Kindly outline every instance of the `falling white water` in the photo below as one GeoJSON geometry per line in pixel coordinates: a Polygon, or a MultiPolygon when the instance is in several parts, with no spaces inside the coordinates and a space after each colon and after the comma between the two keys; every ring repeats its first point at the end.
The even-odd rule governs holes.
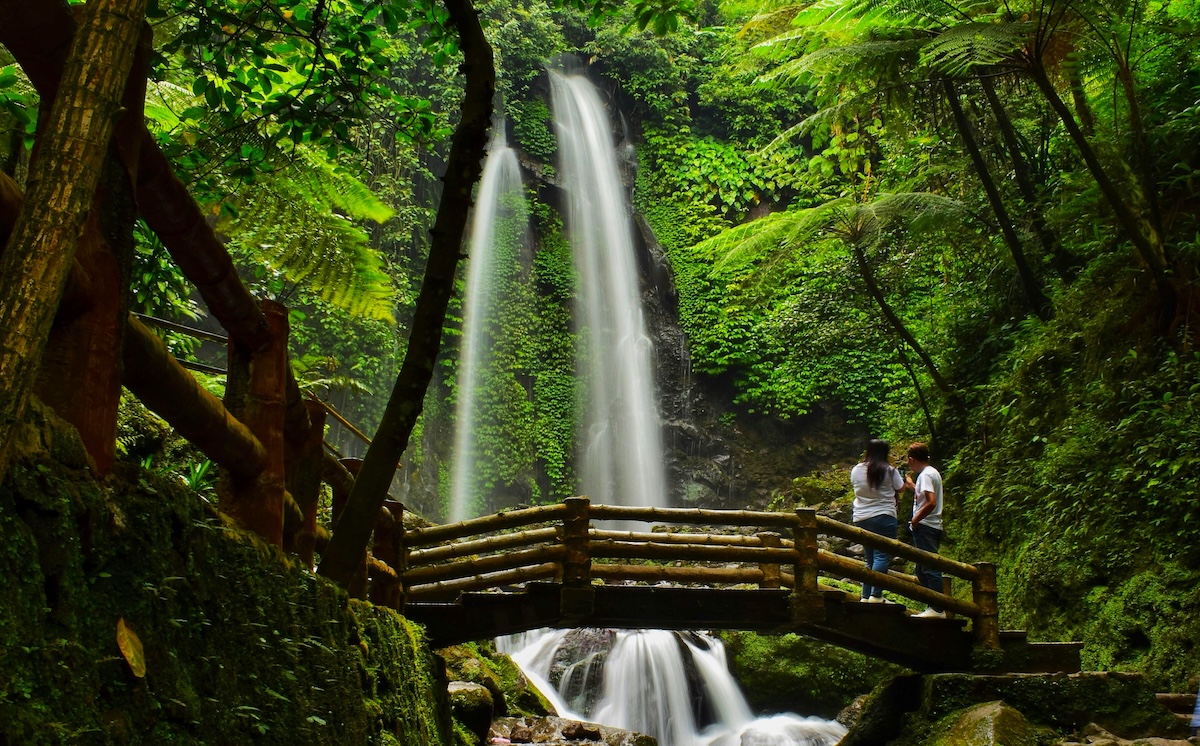
{"type": "Polygon", "coordinates": [[[569,205],[567,223],[580,280],[581,352],[588,400],[582,463],[583,492],[595,504],[660,507],[667,505],[659,416],[654,392],[653,343],[646,334],[639,289],[631,213],[620,177],[609,118],[595,88],[585,76],[551,72],[551,90],[562,178],[569,205]]]}
{"type": "MultiPolygon", "coordinates": [[[[475,467],[478,410],[477,391],[480,374],[488,362],[484,359],[488,349],[487,321],[495,317],[496,303],[494,278],[498,257],[504,253],[499,251],[497,225],[504,211],[514,202],[523,205],[523,187],[517,156],[504,140],[504,127],[496,126],[485,163],[473,215],[467,266],[466,291],[463,314],[463,335],[458,376],[454,462],[451,485],[450,522],[462,521],[480,514],[478,471],[475,467]]],[[[523,220],[525,211],[522,207],[515,218],[523,220]]]]}
{"type": "Polygon", "coordinates": [[[498,639],[500,652],[508,653],[563,717],[589,721],[651,735],[657,739],[660,746],[834,746],[846,733],[845,727],[835,721],[786,713],[755,718],[728,669],[720,640],[698,633],[689,633],[698,643],[665,630],[615,631],[612,646],[603,652],[589,651],[581,661],[564,660],[560,651],[571,632],[560,630],[542,630],[498,639]],[[578,688],[578,680],[572,680],[576,665],[585,662],[587,667],[602,666],[602,672],[590,671],[600,682],[600,694],[588,708],[577,706],[584,699],[572,695],[578,688]],[[550,682],[552,665],[562,668],[557,687],[550,682]],[[711,713],[708,724],[697,723],[697,712],[711,713]]]}

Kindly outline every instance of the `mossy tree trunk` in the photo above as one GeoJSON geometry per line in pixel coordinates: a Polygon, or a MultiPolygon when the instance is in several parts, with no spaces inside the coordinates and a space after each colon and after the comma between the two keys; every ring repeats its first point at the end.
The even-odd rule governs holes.
{"type": "Polygon", "coordinates": [[[79,30],[72,41],[61,83],[31,167],[27,195],[0,261],[0,481],[6,471],[12,437],[32,391],[48,334],[74,258],[83,223],[90,209],[142,27],[147,0],[90,0],[81,11],[79,30]]]}

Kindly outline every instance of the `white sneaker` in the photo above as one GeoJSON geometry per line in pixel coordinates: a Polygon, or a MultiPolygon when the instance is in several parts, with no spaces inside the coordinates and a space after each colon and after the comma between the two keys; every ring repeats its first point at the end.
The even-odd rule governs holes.
{"type": "Polygon", "coordinates": [[[870,596],[865,598],[861,598],[860,601],[864,603],[871,603],[875,604],[884,603],[884,599],[882,597],[870,596]]]}
{"type": "Polygon", "coordinates": [[[936,611],[931,608],[929,608],[914,616],[918,618],[933,618],[946,619],[946,612],[942,611],[936,611]]]}

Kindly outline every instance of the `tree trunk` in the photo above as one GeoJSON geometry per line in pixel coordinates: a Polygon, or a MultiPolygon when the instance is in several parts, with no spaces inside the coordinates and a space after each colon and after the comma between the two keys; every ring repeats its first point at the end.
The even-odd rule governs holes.
{"type": "MultiPolygon", "coordinates": [[[[1125,56],[1122,52],[1118,40],[1114,37],[1113,44],[1117,66],[1117,77],[1121,84],[1129,109],[1130,136],[1133,148],[1133,168],[1138,176],[1153,228],[1159,236],[1165,235],[1157,195],[1157,190],[1151,166],[1150,146],[1148,142],[1132,71],[1125,56]]],[[[1169,256],[1166,261],[1170,263],[1169,256]]]]}
{"type": "Polygon", "coordinates": [[[89,211],[124,89],[142,27],[146,0],[91,0],[83,7],[79,32],[74,36],[59,89],[44,130],[45,135],[31,168],[26,198],[0,262],[0,481],[6,472],[13,432],[24,413],[52,321],[72,264],[83,221],[89,211]]]}
{"type": "Polygon", "coordinates": [[[1050,257],[1059,276],[1064,282],[1069,283],[1075,278],[1075,268],[1069,256],[1065,253],[1060,240],[1043,215],[1037,193],[1015,129],[989,78],[983,76],[980,81],[1000,131],[1013,166],[1014,175],[1036,233],[1045,252],[1050,257]]]}
{"type": "Polygon", "coordinates": [[[1044,294],[1028,263],[1021,240],[1017,235],[998,188],[991,176],[986,163],[971,131],[970,124],[962,107],[956,88],[951,80],[944,79],[943,84],[957,127],[1001,229],[1002,234],[1013,258],[1025,296],[1040,320],[1047,321],[1053,316],[1053,310],[1050,301],[1044,294]]]}
{"type": "Polygon", "coordinates": [[[370,445],[346,506],[322,558],[318,571],[347,588],[360,563],[399,461],[423,406],[423,402],[440,347],[447,306],[451,296],[474,185],[480,176],[492,111],[495,79],[492,51],[483,34],[477,13],[469,0],[443,0],[458,34],[464,58],[462,68],[467,78],[461,119],[454,134],[444,180],[444,188],[432,234],[430,253],[415,310],[406,354],[376,436],[370,445]]]}
{"type": "Polygon", "coordinates": [[[925,365],[938,388],[945,393],[953,393],[952,387],[942,376],[931,358],[912,335],[887,301],[876,282],[862,247],[858,241],[846,241],[852,250],[869,293],[876,302],[883,314],[891,324],[903,341],[911,347],[925,365]]]}
{"type": "Polygon", "coordinates": [[[1147,235],[1143,228],[1151,226],[1139,218],[1121,196],[1115,184],[1104,169],[1094,149],[1054,87],[1042,65],[1035,61],[1030,67],[1030,72],[1037,86],[1060,119],[1096,181],[1101,192],[1109,203],[1121,228],[1129,238],[1151,275],[1159,294],[1167,319],[1174,316],[1177,299],[1176,293],[1168,275],[1168,269],[1160,238],[1157,234],[1147,235]]]}

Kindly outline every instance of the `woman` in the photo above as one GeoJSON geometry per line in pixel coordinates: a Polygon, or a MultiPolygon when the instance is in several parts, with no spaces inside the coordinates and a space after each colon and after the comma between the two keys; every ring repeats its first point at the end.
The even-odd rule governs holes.
{"type": "MultiPolygon", "coordinates": [[[[849,475],[855,498],[853,504],[853,522],[855,526],[891,539],[896,539],[898,494],[905,484],[898,470],[889,463],[889,443],[883,440],[873,439],[867,443],[864,461],[853,467],[849,475]]],[[[868,569],[883,573],[889,570],[891,553],[864,545],[865,562],[868,569]]],[[[861,602],[883,603],[882,588],[863,583],[861,602]]]]}

